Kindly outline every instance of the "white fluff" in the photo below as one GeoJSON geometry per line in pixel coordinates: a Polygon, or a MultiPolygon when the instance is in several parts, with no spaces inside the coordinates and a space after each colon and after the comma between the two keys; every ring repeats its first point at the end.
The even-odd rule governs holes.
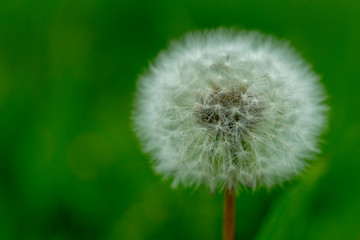
{"type": "Polygon", "coordinates": [[[318,76],[313,73],[310,66],[286,43],[260,33],[217,29],[219,30],[197,32],[186,35],[182,40],[173,42],[169,49],[160,53],[147,73],[140,77],[133,116],[135,130],[143,145],[144,151],[151,154],[154,168],[156,172],[172,179],[174,187],[181,183],[187,186],[204,184],[212,190],[225,187],[236,188],[241,184],[253,188],[260,186],[271,187],[276,184],[280,184],[298,174],[306,167],[306,159],[311,158],[313,153],[317,151],[317,138],[325,128],[327,107],[323,103],[325,95],[318,76]]]}

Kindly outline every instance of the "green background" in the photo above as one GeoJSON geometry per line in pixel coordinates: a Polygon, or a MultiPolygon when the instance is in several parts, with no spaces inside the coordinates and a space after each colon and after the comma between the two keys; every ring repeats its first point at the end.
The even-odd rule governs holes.
{"type": "Polygon", "coordinates": [[[322,152],[303,175],[282,187],[278,187],[269,192],[265,190],[242,192],[237,199],[236,239],[343,239],[360,239],[360,114],[360,73],[360,2],[355,0],[289,1],[264,1],[155,0],[151,1],[111,0],[31,0],[1,0],[0,8],[0,239],[119,239],[123,240],[158,239],[221,239],[222,194],[211,195],[207,189],[171,189],[169,182],[154,174],[148,161],[150,157],[143,154],[132,131],[130,118],[136,80],[160,50],[166,48],[169,41],[191,30],[212,28],[220,26],[259,30],[289,40],[322,77],[322,81],[329,96],[327,102],[331,106],[329,131],[322,136],[322,152]]]}

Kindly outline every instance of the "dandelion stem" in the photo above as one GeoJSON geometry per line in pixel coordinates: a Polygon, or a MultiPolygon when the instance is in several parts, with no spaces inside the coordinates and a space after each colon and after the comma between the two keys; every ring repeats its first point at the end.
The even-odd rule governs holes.
{"type": "Polygon", "coordinates": [[[234,240],[235,224],[235,194],[233,189],[230,190],[226,188],[225,193],[224,199],[223,220],[223,240],[234,240]]]}

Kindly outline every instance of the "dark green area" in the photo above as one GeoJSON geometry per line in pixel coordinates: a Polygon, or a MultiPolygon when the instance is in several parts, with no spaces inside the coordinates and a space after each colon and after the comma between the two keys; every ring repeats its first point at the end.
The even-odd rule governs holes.
{"type": "Polygon", "coordinates": [[[272,191],[242,192],[237,199],[237,213],[236,232],[238,239],[328,239],[360,239],[360,113],[360,70],[360,4],[358,0],[282,1],[188,0],[184,1],[82,0],[31,0],[1,0],[0,6],[0,239],[119,239],[123,240],[158,239],[221,239],[222,194],[211,195],[207,189],[170,189],[169,183],[154,175],[148,162],[149,157],[142,154],[131,128],[130,115],[136,79],[160,50],[165,48],[170,40],[192,30],[223,26],[259,30],[290,41],[319,74],[329,95],[328,103],[331,107],[329,132],[323,136],[322,152],[303,176],[272,191]]]}

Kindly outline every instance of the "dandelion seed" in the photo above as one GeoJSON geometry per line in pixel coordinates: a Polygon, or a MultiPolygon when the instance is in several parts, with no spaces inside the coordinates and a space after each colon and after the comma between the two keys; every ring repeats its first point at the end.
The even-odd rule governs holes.
{"type": "Polygon", "coordinates": [[[325,128],[327,107],[323,103],[325,95],[318,76],[312,72],[311,68],[288,44],[257,32],[242,32],[220,29],[219,30],[190,33],[184,39],[173,43],[170,48],[159,55],[147,73],[140,77],[134,113],[135,130],[143,145],[144,151],[151,154],[154,168],[156,172],[172,179],[174,187],[180,183],[189,186],[205,185],[213,191],[217,189],[237,189],[241,185],[255,189],[262,186],[269,188],[277,184],[281,184],[302,172],[306,165],[306,161],[317,149],[317,139],[325,128]]]}

